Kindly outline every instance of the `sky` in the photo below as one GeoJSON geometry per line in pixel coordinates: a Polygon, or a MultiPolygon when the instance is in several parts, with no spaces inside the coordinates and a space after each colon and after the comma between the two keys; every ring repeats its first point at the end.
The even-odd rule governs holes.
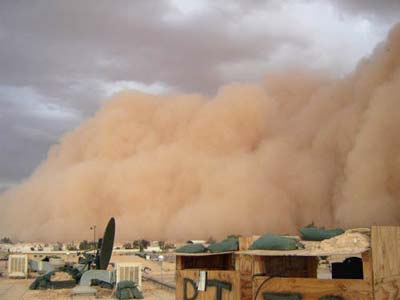
{"type": "Polygon", "coordinates": [[[305,68],[323,72],[333,77],[340,77],[351,71],[362,58],[369,55],[379,42],[383,41],[391,26],[400,20],[400,0],[332,0],[198,1],[194,0],[144,1],[67,0],[63,1],[39,0],[32,1],[2,0],[0,4],[0,192],[28,177],[46,156],[50,146],[56,143],[62,134],[76,127],[95,112],[113,93],[127,89],[134,89],[154,94],[173,92],[186,92],[213,95],[221,85],[232,82],[260,81],[269,72],[298,68],[305,68]]]}

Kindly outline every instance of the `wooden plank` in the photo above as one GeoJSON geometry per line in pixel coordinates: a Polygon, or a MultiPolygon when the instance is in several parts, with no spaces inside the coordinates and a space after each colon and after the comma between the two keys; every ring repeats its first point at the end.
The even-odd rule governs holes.
{"type": "Polygon", "coordinates": [[[234,254],[230,254],[232,255],[229,255],[226,262],[227,262],[226,268],[222,270],[235,270],[235,261],[234,254]]]}
{"type": "Polygon", "coordinates": [[[364,279],[372,284],[373,283],[372,264],[371,257],[371,253],[372,252],[368,251],[362,254],[363,272],[363,277],[364,279]]]}
{"type": "Polygon", "coordinates": [[[176,300],[183,300],[189,298],[193,295],[195,295],[196,291],[191,284],[184,285],[184,280],[185,278],[189,278],[196,281],[198,278],[199,271],[197,270],[177,270],[176,273],[176,289],[175,296],[176,300]]]}
{"type": "MultiPolygon", "coordinates": [[[[234,270],[233,259],[233,253],[224,253],[219,255],[197,256],[177,256],[177,262],[179,259],[179,266],[181,270],[188,269],[193,269],[216,270],[234,270]]],[[[178,265],[177,268],[178,270],[178,265]]]]}
{"type": "Polygon", "coordinates": [[[310,278],[317,278],[317,271],[319,262],[319,258],[315,257],[307,257],[307,277],[310,278]]]}
{"type": "Polygon", "coordinates": [[[207,271],[207,286],[206,291],[197,291],[196,284],[199,278],[199,270],[181,270],[183,271],[177,271],[176,300],[186,300],[190,299],[197,300],[240,300],[240,274],[236,271],[207,271]],[[220,299],[218,296],[218,290],[220,290],[220,299]]]}
{"type": "Polygon", "coordinates": [[[253,295],[252,289],[253,267],[253,256],[245,255],[236,255],[236,270],[241,272],[240,273],[240,299],[243,300],[252,300],[252,293],[253,295]]]}
{"type": "Polygon", "coordinates": [[[182,259],[183,261],[182,257],[178,256],[176,256],[176,270],[182,270],[183,268],[183,264],[182,259]]]}
{"type": "Polygon", "coordinates": [[[261,275],[266,273],[265,264],[265,262],[264,257],[260,256],[253,256],[253,276],[257,275],[261,275]]]}
{"type": "MultiPolygon", "coordinates": [[[[372,289],[371,284],[364,280],[342,279],[336,279],[332,280],[326,279],[298,278],[270,278],[261,288],[256,300],[263,300],[262,296],[263,292],[272,292],[289,293],[293,292],[302,294],[302,300],[318,300],[321,296],[330,295],[335,295],[343,297],[346,300],[372,300],[372,289]]],[[[256,292],[259,287],[268,277],[261,276],[253,278],[253,286],[254,298],[256,292]]]]}
{"type": "Polygon", "coordinates": [[[240,270],[240,266],[241,256],[239,255],[234,255],[235,265],[235,270],[238,271],[240,270]]]}
{"type": "Polygon", "coordinates": [[[259,236],[252,236],[250,237],[239,237],[239,251],[243,251],[248,250],[251,245],[259,236]]]}
{"type": "Polygon", "coordinates": [[[253,256],[245,255],[237,255],[237,270],[240,271],[241,274],[252,275],[253,275],[253,256]]]}
{"type": "Polygon", "coordinates": [[[222,252],[214,253],[210,252],[196,253],[176,253],[176,257],[187,257],[189,256],[194,257],[209,256],[213,256],[227,254],[231,254],[235,252],[233,251],[225,251],[227,252],[222,252]]]}
{"type": "Polygon", "coordinates": [[[343,255],[350,256],[355,255],[359,255],[369,250],[370,249],[365,249],[361,252],[357,250],[351,251],[342,252],[338,251],[330,251],[330,252],[319,250],[314,250],[312,251],[308,249],[300,249],[296,250],[250,250],[235,252],[241,254],[253,255],[258,256],[315,256],[313,257],[322,256],[343,255]]]}
{"type": "Polygon", "coordinates": [[[377,283],[381,282],[383,279],[391,277],[400,275],[400,226],[372,226],[371,231],[371,244],[372,252],[373,274],[374,282],[377,283]]]}
{"type": "Polygon", "coordinates": [[[254,278],[250,275],[240,275],[240,299],[243,300],[252,300],[253,296],[253,289],[252,278],[254,278]]]}
{"type": "Polygon", "coordinates": [[[396,277],[387,278],[383,279],[380,283],[376,284],[374,288],[375,296],[374,300],[395,300],[400,299],[400,276],[394,276],[396,277]]]}

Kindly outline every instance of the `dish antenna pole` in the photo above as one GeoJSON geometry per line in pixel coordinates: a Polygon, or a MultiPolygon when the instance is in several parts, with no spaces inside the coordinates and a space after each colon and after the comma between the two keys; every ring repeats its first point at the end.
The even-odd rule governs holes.
{"type": "Polygon", "coordinates": [[[97,248],[96,243],[96,225],[94,225],[90,227],[90,230],[93,230],[93,246],[95,250],[97,248]]]}

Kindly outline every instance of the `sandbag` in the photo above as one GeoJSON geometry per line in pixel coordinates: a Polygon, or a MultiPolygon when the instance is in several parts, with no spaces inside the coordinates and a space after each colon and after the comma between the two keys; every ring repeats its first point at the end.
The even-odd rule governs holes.
{"type": "Polygon", "coordinates": [[[278,235],[270,234],[266,234],[257,239],[249,248],[251,250],[292,250],[303,249],[304,245],[302,244],[297,240],[293,238],[280,236],[278,235]]]}
{"type": "Polygon", "coordinates": [[[189,245],[185,245],[177,249],[176,250],[177,253],[203,253],[207,251],[207,249],[204,245],[200,244],[187,244],[189,245]]]}
{"type": "Polygon", "coordinates": [[[131,290],[133,294],[134,298],[135,299],[142,299],[144,298],[142,293],[137,287],[132,289],[131,290]]]}
{"type": "Polygon", "coordinates": [[[237,251],[239,248],[239,243],[237,238],[235,238],[231,237],[233,238],[228,238],[220,242],[215,243],[211,244],[208,246],[208,250],[213,253],[223,252],[232,251],[237,251]]]}
{"type": "Polygon", "coordinates": [[[116,295],[117,299],[123,300],[134,299],[143,299],[143,296],[141,292],[136,287],[134,288],[129,288],[117,289],[116,295]]]}
{"type": "Polygon", "coordinates": [[[33,281],[29,287],[30,290],[36,290],[38,289],[43,290],[47,289],[51,287],[51,277],[54,273],[54,271],[51,271],[43,275],[39,276],[33,281]]]}
{"type": "Polygon", "coordinates": [[[117,299],[127,300],[130,299],[143,299],[143,297],[142,293],[138,290],[137,285],[135,282],[131,281],[122,281],[118,283],[116,293],[117,299]]]}
{"type": "Polygon", "coordinates": [[[137,287],[137,285],[134,281],[124,280],[125,281],[120,281],[117,286],[117,288],[121,289],[128,288],[133,288],[137,287]]]}
{"type": "Polygon", "coordinates": [[[130,288],[125,288],[117,291],[117,299],[123,300],[134,299],[133,293],[132,292],[130,288]]]}
{"type": "Polygon", "coordinates": [[[276,293],[266,292],[264,293],[263,294],[263,299],[266,300],[301,300],[302,298],[301,294],[297,293],[276,293]]]}
{"type": "Polygon", "coordinates": [[[303,227],[305,228],[300,228],[299,231],[303,240],[314,241],[321,241],[323,240],[332,238],[336,236],[344,233],[344,230],[339,228],[333,229],[329,229],[313,227],[303,227]]]}

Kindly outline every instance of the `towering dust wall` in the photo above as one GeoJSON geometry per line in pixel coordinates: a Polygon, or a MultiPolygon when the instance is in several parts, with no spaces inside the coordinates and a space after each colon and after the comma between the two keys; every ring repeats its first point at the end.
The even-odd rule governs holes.
{"type": "Polygon", "coordinates": [[[104,224],[111,215],[117,218],[119,238],[173,238],[220,237],[228,233],[257,234],[273,231],[292,232],[296,227],[311,222],[327,226],[365,226],[376,223],[383,224],[400,223],[400,26],[396,26],[390,34],[386,43],[379,46],[371,58],[362,61],[354,72],[341,80],[324,79],[320,74],[305,73],[298,71],[268,76],[262,83],[229,85],[221,88],[215,97],[208,99],[199,95],[176,95],[154,96],[129,92],[118,94],[94,116],[72,132],[67,134],[50,151],[48,157],[28,180],[5,193],[0,208],[0,233],[24,239],[60,239],[89,238],[89,224],[104,224]]]}

